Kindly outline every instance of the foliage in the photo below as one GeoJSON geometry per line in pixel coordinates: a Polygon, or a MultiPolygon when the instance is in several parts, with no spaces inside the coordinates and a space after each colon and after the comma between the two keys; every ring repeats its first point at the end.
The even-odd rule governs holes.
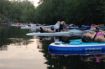
{"type": "Polygon", "coordinates": [[[32,3],[31,4],[28,0],[20,1],[16,0],[12,1],[4,0],[0,0],[0,22],[23,22],[21,23],[28,22],[40,23],[51,24],[56,24],[54,23],[58,20],[64,20],[68,23],[82,24],[86,23],[84,24],[99,23],[104,23],[105,21],[105,0],[40,0],[39,5],[38,7],[34,7],[32,3]]]}
{"type": "Polygon", "coordinates": [[[35,15],[36,15],[35,18],[36,21],[40,23],[54,23],[58,20],[61,19],[59,20],[64,20],[68,23],[84,24],[85,22],[85,24],[96,23],[104,23],[105,21],[104,17],[105,15],[105,7],[104,9],[105,5],[105,1],[103,0],[89,0],[91,1],[87,0],[41,0],[41,4],[37,7],[35,15]]]}
{"type": "Polygon", "coordinates": [[[33,22],[34,21],[33,16],[33,15],[35,11],[35,6],[34,8],[33,4],[26,0],[24,1],[13,1],[11,2],[7,0],[0,0],[0,22],[33,22]]]}

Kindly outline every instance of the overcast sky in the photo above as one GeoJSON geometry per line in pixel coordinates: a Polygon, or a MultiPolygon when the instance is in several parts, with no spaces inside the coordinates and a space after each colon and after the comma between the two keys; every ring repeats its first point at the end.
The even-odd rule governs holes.
{"type": "MultiPolygon", "coordinates": [[[[33,6],[38,6],[38,4],[39,0],[27,0],[33,3],[35,5],[33,6]]],[[[24,0],[19,0],[22,1],[24,0]]],[[[11,1],[13,0],[9,0],[11,1]]]]}
{"type": "Polygon", "coordinates": [[[38,4],[39,0],[28,0],[31,1],[36,7],[38,4]]]}

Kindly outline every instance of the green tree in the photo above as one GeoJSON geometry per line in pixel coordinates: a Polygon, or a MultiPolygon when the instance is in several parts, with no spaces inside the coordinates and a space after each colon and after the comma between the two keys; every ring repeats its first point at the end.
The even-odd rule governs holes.
{"type": "Polygon", "coordinates": [[[35,17],[36,22],[43,23],[54,23],[58,20],[60,19],[64,20],[69,23],[84,24],[84,23],[88,24],[93,23],[101,23],[105,22],[105,18],[104,17],[105,13],[104,10],[105,12],[104,6],[105,8],[105,1],[103,0],[91,0],[93,1],[85,0],[41,0],[40,5],[36,8],[35,17]]]}
{"type": "Polygon", "coordinates": [[[10,22],[8,21],[15,22],[34,22],[34,15],[35,9],[34,5],[30,2],[26,0],[24,1],[16,1],[18,0],[14,1],[16,0],[12,1],[4,0],[0,0],[0,22],[10,22]]]}

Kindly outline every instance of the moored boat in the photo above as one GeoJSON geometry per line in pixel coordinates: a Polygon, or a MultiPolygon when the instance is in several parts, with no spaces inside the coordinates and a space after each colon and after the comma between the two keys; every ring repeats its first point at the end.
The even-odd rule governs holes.
{"type": "Polygon", "coordinates": [[[77,40],[72,40],[68,43],[58,42],[51,43],[48,48],[49,52],[49,53],[57,55],[92,55],[101,54],[105,54],[105,42],[82,42],[81,39],[75,39],[77,40]]]}

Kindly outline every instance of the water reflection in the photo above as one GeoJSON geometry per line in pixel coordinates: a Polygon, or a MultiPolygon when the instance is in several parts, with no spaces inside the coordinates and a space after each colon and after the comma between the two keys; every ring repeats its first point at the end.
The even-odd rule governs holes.
{"type": "Polygon", "coordinates": [[[1,46],[0,48],[0,52],[1,51],[7,50],[7,46],[5,45],[6,46],[1,46]]]}
{"type": "Polygon", "coordinates": [[[98,63],[90,61],[89,62],[81,60],[81,56],[54,56],[48,53],[48,45],[52,42],[54,41],[52,40],[44,40],[42,37],[41,40],[34,38],[35,39],[30,39],[30,37],[25,36],[25,33],[27,33],[27,30],[21,30],[18,28],[9,28],[7,29],[0,30],[0,69],[105,69],[105,63],[104,61],[100,63],[98,63]]]}
{"type": "Polygon", "coordinates": [[[43,44],[42,51],[40,52],[44,53],[44,57],[47,59],[46,64],[48,65],[47,69],[104,69],[105,67],[105,62],[97,63],[93,61],[85,61],[81,60],[81,56],[54,56],[48,53],[48,49],[47,49],[49,44],[53,41],[49,42],[51,41],[42,41],[43,44]]]}
{"type": "Polygon", "coordinates": [[[14,43],[19,45],[22,44],[26,45],[30,43],[29,42],[28,40],[31,38],[29,36],[28,38],[25,34],[29,31],[27,30],[20,30],[19,28],[13,27],[5,27],[1,29],[0,30],[0,47],[8,45],[11,43],[14,43]]]}
{"type": "Polygon", "coordinates": [[[30,42],[30,44],[26,45],[17,45],[13,43],[12,43],[9,45],[7,45],[8,49],[7,51],[3,50],[4,51],[0,51],[0,69],[46,69],[47,67],[47,65],[43,63],[47,62],[46,61],[44,57],[43,58],[43,53],[40,53],[38,48],[37,50],[37,46],[41,43],[37,43],[38,41],[38,39],[33,39],[29,40],[30,42]]]}
{"type": "Polygon", "coordinates": [[[25,36],[25,35],[27,32],[27,30],[20,30],[19,28],[15,28],[14,27],[10,28],[5,28],[1,30],[0,31],[0,69],[46,69],[47,67],[46,63],[45,65],[46,60],[43,56],[43,53],[39,52],[41,50],[37,49],[42,47],[42,45],[39,40],[40,39],[31,39],[30,41],[30,37],[25,36]]]}
{"type": "Polygon", "coordinates": [[[16,45],[28,45],[31,41],[28,40],[30,39],[20,38],[10,38],[12,44],[13,43],[16,45]]]}

